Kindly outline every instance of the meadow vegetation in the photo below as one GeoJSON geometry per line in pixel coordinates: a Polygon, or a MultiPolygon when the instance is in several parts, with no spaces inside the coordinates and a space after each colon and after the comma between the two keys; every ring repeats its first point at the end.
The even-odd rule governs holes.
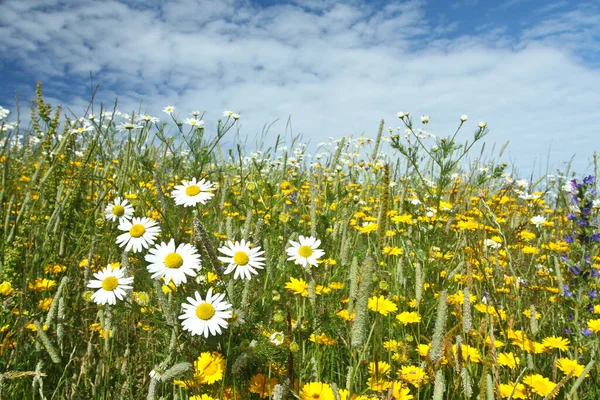
{"type": "Polygon", "coordinates": [[[278,138],[272,146],[250,153],[242,145],[224,146],[224,139],[233,143],[241,116],[226,111],[214,131],[205,127],[201,113],[169,107],[158,117],[91,105],[83,116],[45,103],[39,83],[27,127],[19,125],[19,113],[0,109],[0,399],[295,399],[309,400],[424,399],[600,399],[597,355],[600,331],[600,304],[597,291],[600,268],[598,213],[595,176],[578,177],[568,171],[531,179],[511,175],[506,165],[473,157],[489,130],[482,121],[472,133],[463,128],[468,116],[457,117],[457,126],[448,137],[427,132],[427,115],[415,122],[408,112],[397,115],[402,128],[385,130],[383,120],[374,137],[329,139],[310,155],[298,138],[278,138]]]}

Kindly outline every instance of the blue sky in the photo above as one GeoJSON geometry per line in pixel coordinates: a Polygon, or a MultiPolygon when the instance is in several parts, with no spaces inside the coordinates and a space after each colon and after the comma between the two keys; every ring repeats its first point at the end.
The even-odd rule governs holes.
{"type": "Polygon", "coordinates": [[[5,0],[0,8],[0,105],[13,110],[15,90],[25,107],[34,90],[35,80],[42,79],[47,97],[54,104],[63,104],[81,116],[90,97],[89,71],[101,88],[96,100],[112,105],[116,96],[123,113],[141,107],[143,112],[163,118],[162,107],[174,104],[183,119],[193,110],[206,111],[207,128],[228,109],[241,113],[241,133],[253,137],[275,120],[267,141],[284,132],[289,116],[295,133],[301,133],[304,140],[315,144],[327,137],[374,135],[381,118],[388,127],[398,127],[397,111],[410,111],[413,116],[431,115],[427,129],[440,137],[452,133],[461,114],[469,114],[464,135],[468,138],[480,120],[489,123],[488,145],[510,143],[504,159],[518,167],[522,176],[543,171],[549,156],[552,172],[574,156],[574,168],[582,172],[589,168],[593,150],[598,150],[600,89],[600,5],[597,1],[481,0],[433,1],[354,1],[310,0],[306,1],[174,0],[169,2],[144,0],[119,1],[5,0]]]}

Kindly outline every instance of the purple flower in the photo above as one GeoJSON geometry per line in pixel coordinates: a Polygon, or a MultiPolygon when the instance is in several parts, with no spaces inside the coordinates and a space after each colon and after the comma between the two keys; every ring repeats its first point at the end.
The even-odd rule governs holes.
{"type": "Polygon", "coordinates": [[[569,270],[572,274],[576,276],[580,275],[581,271],[577,266],[569,266],[569,270]]]}
{"type": "Polygon", "coordinates": [[[573,292],[569,290],[569,286],[568,284],[564,284],[564,293],[566,297],[571,297],[575,294],[573,292]]]}
{"type": "Polygon", "coordinates": [[[583,183],[588,185],[592,185],[594,182],[594,176],[590,175],[583,179],[583,183]]]}
{"type": "MultiPolygon", "coordinates": [[[[598,298],[598,291],[595,289],[592,290],[588,292],[588,296],[590,299],[594,299],[598,298]]],[[[592,307],[593,309],[593,306],[592,307]]]]}
{"type": "Polygon", "coordinates": [[[595,311],[594,310],[594,308],[593,303],[592,305],[591,303],[586,306],[586,311],[591,312],[595,311]]]}
{"type": "Polygon", "coordinates": [[[584,336],[591,336],[593,333],[590,329],[586,327],[582,332],[584,336]]]}
{"type": "Polygon", "coordinates": [[[564,239],[567,244],[573,243],[574,239],[574,237],[570,235],[566,235],[564,239]]]}

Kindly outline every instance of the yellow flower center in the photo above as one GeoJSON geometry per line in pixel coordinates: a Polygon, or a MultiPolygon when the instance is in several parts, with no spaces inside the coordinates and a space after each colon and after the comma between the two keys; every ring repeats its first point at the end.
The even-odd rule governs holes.
{"type": "Polygon", "coordinates": [[[136,224],[131,227],[129,232],[131,237],[136,238],[141,237],[145,232],[145,227],[141,224],[136,224]]]}
{"type": "Polygon", "coordinates": [[[182,266],[183,262],[183,259],[179,254],[175,253],[170,253],[164,258],[164,263],[166,267],[172,269],[176,269],[182,266]]]}
{"type": "Polygon", "coordinates": [[[191,185],[187,187],[185,191],[187,196],[195,196],[201,192],[201,188],[196,185],[191,185]]]}
{"type": "Polygon", "coordinates": [[[240,252],[236,252],[233,257],[234,262],[238,265],[241,266],[248,264],[249,260],[248,254],[242,251],[238,251],[240,252]]]}
{"type": "Polygon", "coordinates": [[[118,285],[118,279],[114,276],[110,276],[106,278],[105,278],[102,283],[102,288],[107,291],[113,291],[118,285]]]}
{"type": "Polygon", "coordinates": [[[204,320],[209,320],[215,314],[215,310],[211,303],[203,303],[196,307],[196,314],[199,319],[204,320]]]}
{"type": "Polygon", "coordinates": [[[112,210],[112,213],[116,216],[120,217],[124,215],[125,210],[123,206],[119,205],[115,205],[112,210]]]}
{"type": "Polygon", "coordinates": [[[215,374],[218,372],[218,368],[217,363],[212,360],[204,367],[203,374],[205,376],[210,376],[215,374]]]}
{"type": "Polygon", "coordinates": [[[299,248],[298,253],[301,257],[307,258],[311,256],[313,254],[313,250],[310,246],[306,245],[304,245],[299,248]]]}

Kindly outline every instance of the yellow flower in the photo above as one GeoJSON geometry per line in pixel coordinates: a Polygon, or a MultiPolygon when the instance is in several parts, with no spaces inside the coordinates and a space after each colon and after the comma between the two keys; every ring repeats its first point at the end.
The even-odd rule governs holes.
{"type": "Polygon", "coordinates": [[[262,398],[271,397],[272,391],[274,387],[277,383],[277,379],[273,378],[268,378],[265,374],[260,373],[252,377],[250,381],[249,392],[257,394],[262,398]]]}
{"type": "Polygon", "coordinates": [[[308,295],[308,285],[302,278],[296,279],[294,277],[290,277],[290,281],[285,284],[285,288],[295,293],[293,294],[304,296],[302,297],[307,297],[308,295]]]}
{"type": "MultiPolygon", "coordinates": [[[[37,332],[37,330],[36,326],[32,323],[31,323],[27,325],[26,324],[26,329],[31,330],[33,332],[37,332]]],[[[45,324],[43,324],[43,331],[47,331],[49,327],[45,324]]]]}
{"type": "Polygon", "coordinates": [[[398,308],[393,302],[387,299],[383,296],[374,296],[368,299],[368,309],[373,311],[378,312],[382,315],[386,316],[392,312],[396,312],[398,308]]]}
{"type": "Polygon", "coordinates": [[[309,382],[304,385],[300,393],[300,400],[334,400],[335,398],[332,388],[327,384],[319,382],[309,382]]]}
{"type": "Polygon", "coordinates": [[[52,297],[48,297],[44,299],[38,301],[38,307],[43,310],[46,311],[48,311],[49,310],[52,303],[53,299],[52,297]]]}
{"type": "Polygon", "coordinates": [[[353,311],[352,314],[350,314],[347,309],[343,309],[338,312],[335,314],[339,317],[347,321],[351,321],[355,318],[355,314],[353,311]]]}
{"type": "MultiPolygon", "coordinates": [[[[448,296],[448,304],[452,304],[454,305],[458,304],[463,305],[465,300],[464,297],[464,293],[462,290],[458,290],[456,293],[448,296]]],[[[474,303],[476,300],[476,296],[472,294],[470,294],[470,303],[474,303]]]]}
{"type": "Polygon", "coordinates": [[[196,395],[189,397],[189,400],[218,400],[206,394],[201,394],[203,395],[196,395]]]}
{"type": "Polygon", "coordinates": [[[47,291],[56,287],[56,281],[47,279],[45,278],[38,278],[34,280],[29,282],[28,286],[30,290],[42,292],[43,291],[47,291]]]}
{"type": "Polygon", "coordinates": [[[595,320],[590,320],[587,322],[587,326],[591,331],[595,332],[599,332],[600,330],[600,319],[593,319],[595,320]]]}
{"type": "MultiPolygon", "coordinates": [[[[513,392],[515,384],[510,382],[507,384],[499,384],[499,391],[502,398],[508,398],[513,392]]],[[[527,395],[525,385],[518,383],[515,391],[512,397],[514,399],[528,399],[527,395]]]]}
{"type": "Polygon", "coordinates": [[[3,281],[0,285],[0,294],[7,296],[11,295],[14,291],[10,282],[6,281],[3,281]]]}
{"type": "Polygon", "coordinates": [[[217,352],[212,353],[208,352],[203,352],[194,363],[194,378],[198,383],[205,384],[212,384],[223,379],[223,376],[225,368],[225,361],[221,354],[217,352]]]}
{"type": "Polygon", "coordinates": [[[527,339],[520,343],[515,341],[513,344],[517,345],[519,347],[523,350],[529,353],[538,354],[542,353],[546,351],[546,347],[541,343],[527,339]]]}
{"type": "Polygon", "coordinates": [[[368,370],[370,375],[381,376],[379,375],[384,375],[388,374],[391,370],[391,366],[386,362],[382,361],[380,361],[376,364],[375,362],[371,362],[370,361],[368,370]]]}
{"type": "Polygon", "coordinates": [[[389,381],[384,378],[379,377],[370,377],[367,381],[367,385],[369,389],[379,393],[387,391],[391,386],[392,382],[389,381]]]}
{"type": "Polygon", "coordinates": [[[564,338],[553,336],[545,338],[542,341],[542,345],[546,347],[547,348],[553,348],[558,349],[562,351],[568,351],[568,345],[570,344],[570,340],[568,338],[564,338]]]}
{"type": "Polygon", "coordinates": [[[313,333],[313,334],[310,335],[309,340],[313,342],[318,344],[332,346],[338,344],[337,340],[334,339],[329,337],[324,333],[317,335],[313,333]]]}
{"type": "Polygon", "coordinates": [[[410,392],[409,388],[405,386],[400,382],[398,381],[394,381],[393,384],[392,391],[392,395],[395,400],[410,400],[414,398],[412,394],[410,392]]]}
{"type": "Polygon", "coordinates": [[[524,246],[522,249],[522,253],[525,254],[539,254],[540,252],[541,251],[537,248],[533,246],[524,246]]]}
{"type": "Polygon", "coordinates": [[[423,369],[417,366],[402,366],[399,375],[402,380],[415,386],[416,387],[420,387],[427,383],[427,375],[423,369]]]}
{"type": "Polygon", "coordinates": [[[44,267],[44,272],[47,274],[53,274],[51,273],[57,274],[66,270],[66,266],[58,264],[49,264],[44,267]]]}
{"type": "Polygon", "coordinates": [[[515,357],[513,353],[512,352],[506,353],[507,352],[503,352],[498,354],[497,361],[499,365],[509,367],[510,369],[514,369],[519,363],[520,365],[520,359],[519,357],[515,357]]]}
{"type": "MultiPolygon", "coordinates": [[[[461,350],[462,360],[465,362],[471,362],[478,363],[482,361],[481,355],[478,349],[464,344],[461,346],[461,350]]],[[[456,357],[456,345],[452,346],[453,353],[456,357]]]]}
{"type": "Polygon", "coordinates": [[[357,228],[360,232],[364,234],[368,234],[378,229],[378,224],[376,223],[369,223],[357,228]]]}
{"type": "Polygon", "coordinates": [[[404,214],[402,215],[398,215],[391,218],[391,221],[395,223],[403,223],[411,225],[413,224],[413,219],[412,215],[408,214],[404,214]]]}
{"type": "Polygon", "coordinates": [[[530,241],[536,238],[536,234],[528,231],[527,230],[524,230],[519,234],[519,238],[524,241],[530,241]]]}
{"type": "Polygon", "coordinates": [[[556,365],[557,368],[567,375],[572,372],[574,377],[579,377],[583,373],[585,366],[578,364],[577,360],[573,360],[566,358],[561,358],[557,360],[556,365]]]}
{"type": "Polygon", "coordinates": [[[423,357],[427,357],[429,353],[431,346],[431,344],[419,344],[417,347],[417,351],[420,356],[423,357]]]}
{"type": "Polygon", "coordinates": [[[400,344],[397,340],[391,339],[389,340],[384,342],[383,345],[384,348],[392,352],[397,352],[399,347],[401,346],[401,342],[400,344]]]}
{"type": "Polygon", "coordinates": [[[397,247],[393,247],[385,246],[382,252],[385,255],[390,255],[394,256],[401,255],[403,254],[403,250],[401,248],[397,247]]]}
{"type": "Polygon", "coordinates": [[[339,290],[343,289],[344,285],[344,283],[340,282],[331,282],[328,286],[330,289],[335,290],[339,290]]]}
{"type": "Polygon", "coordinates": [[[545,397],[552,392],[556,384],[539,374],[532,374],[527,376],[523,380],[524,384],[530,387],[532,392],[537,394],[540,396],[545,397]]]}
{"type": "Polygon", "coordinates": [[[401,312],[403,313],[397,315],[396,317],[400,322],[406,326],[410,323],[417,323],[421,322],[421,318],[419,314],[416,312],[401,312]]]}

